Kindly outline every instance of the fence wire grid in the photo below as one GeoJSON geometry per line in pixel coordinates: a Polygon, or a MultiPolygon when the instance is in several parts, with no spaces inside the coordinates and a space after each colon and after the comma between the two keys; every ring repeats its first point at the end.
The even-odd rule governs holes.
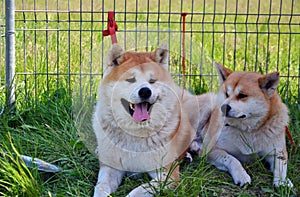
{"type": "MultiPolygon", "coordinates": [[[[211,91],[216,91],[219,85],[213,62],[218,62],[236,71],[255,71],[263,74],[278,70],[281,75],[281,82],[278,90],[285,102],[300,105],[300,1],[292,0],[227,0],[199,1],[193,0],[183,1],[159,0],[155,1],[143,0],[122,1],[94,0],[87,1],[77,0],[15,0],[15,18],[16,62],[15,67],[16,71],[14,81],[16,89],[16,103],[23,103],[32,104],[50,99],[59,100],[60,96],[89,95],[95,95],[97,86],[100,80],[107,51],[111,45],[110,38],[102,36],[102,31],[107,29],[107,11],[115,11],[115,20],[118,25],[117,37],[120,44],[127,50],[138,50],[151,51],[164,42],[168,43],[170,50],[170,71],[176,81],[180,83],[182,70],[181,66],[182,12],[187,12],[186,21],[185,41],[187,74],[186,80],[188,89],[196,94],[211,91]]],[[[1,87],[4,88],[4,47],[4,4],[3,2],[0,23],[1,87]]]]}

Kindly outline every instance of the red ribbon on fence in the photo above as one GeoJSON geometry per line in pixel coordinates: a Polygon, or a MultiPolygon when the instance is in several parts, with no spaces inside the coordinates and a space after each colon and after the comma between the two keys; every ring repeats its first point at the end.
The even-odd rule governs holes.
{"type": "MultiPolygon", "coordinates": [[[[185,88],[185,77],[186,73],[185,58],[185,19],[188,13],[187,12],[183,12],[182,14],[181,12],[182,20],[182,41],[181,45],[182,44],[181,48],[182,64],[182,81],[183,89],[185,88]]],[[[184,90],[183,90],[182,94],[182,98],[183,96],[184,90]]]]}
{"type": "Polygon", "coordinates": [[[285,130],[287,135],[292,147],[292,151],[294,152],[296,148],[296,146],[291,134],[288,128],[288,126],[285,126],[285,130]]]}
{"type": "Polygon", "coordinates": [[[103,36],[107,36],[109,35],[111,36],[112,44],[117,43],[116,31],[118,30],[118,27],[114,19],[114,13],[113,11],[109,11],[108,14],[108,21],[107,30],[104,30],[103,32],[103,36]]]}

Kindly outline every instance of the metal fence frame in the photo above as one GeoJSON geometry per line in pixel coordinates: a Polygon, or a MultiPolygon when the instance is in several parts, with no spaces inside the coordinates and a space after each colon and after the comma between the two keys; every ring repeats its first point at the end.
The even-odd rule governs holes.
{"type": "MultiPolygon", "coordinates": [[[[1,91],[2,92],[6,91],[5,90],[5,74],[4,70],[6,70],[3,68],[5,64],[5,56],[4,58],[5,50],[5,42],[4,44],[5,38],[4,40],[5,36],[5,10],[4,12],[5,6],[5,2],[4,0],[0,6],[0,81],[1,87],[0,85],[1,91]]],[[[5,95],[3,92],[0,100],[1,113],[0,114],[2,114],[6,100],[5,95]]]]}
{"type": "MultiPolygon", "coordinates": [[[[175,2],[170,0],[146,1],[141,2],[147,5],[140,11],[141,1],[122,1],[122,8],[117,7],[119,1],[104,1],[90,0],[87,7],[81,0],[76,2],[77,8],[73,10],[71,0],[65,1],[58,0],[51,4],[48,0],[43,1],[43,7],[39,6],[40,0],[34,0],[33,5],[25,0],[16,1],[16,9],[14,13],[9,12],[14,4],[14,0],[6,0],[6,54],[5,58],[6,66],[6,81],[9,103],[14,103],[14,90],[13,79],[16,84],[16,94],[18,99],[27,102],[33,93],[35,102],[39,102],[40,89],[46,88],[47,97],[51,97],[49,81],[55,81],[56,90],[60,89],[61,77],[69,78],[67,83],[69,96],[73,96],[74,80],[79,86],[80,99],[85,93],[84,83],[88,83],[88,94],[95,94],[95,78],[101,77],[102,73],[94,70],[96,66],[101,67],[104,62],[106,49],[109,41],[104,42],[95,50],[94,42],[101,39],[106,40],[102,36],[102,31],[107,27],[107,14],[108,10],[114,10],[116,15],[116,21],[119,25],[117,36],[122,36],[124,48],[128,48],[129,37],[133,37],[133,48],[137,49],[140,45],[139,40],[143,34],[143,49],[152,50],[149,41],[154,35],[157,45],[162,37],[166,37],[169,45],[173,44],[173,37],[181,38],[181,29],[182,21],[179,15],[183,12],[188,12],[186,34],[189,52],[186,58],[191,62],[196,52],[204,56],[204,50],[209,50],[211,61],[197,60],[195,65],[200,67],[197,73],[188,72],[188,77],[200,77],[199,87],[203,78],[208,80],[209,91],[214,89],[213,81],[217,81],[212,63],[215,59],[226,65],[228,54],[228,37],[232,36],[233,47],[231,47],[232,59],[232,69],[238,69],[257,71],[264,73],[270,72],[271,57],[270,50],[270,42],[274,37],[278,38],[277,60],[272,62],[274,68],[284,70],[280,67],[282,62],[287,66],[287,71],[282,77],[286,82],[281,86],[286,86],[282,94],[285,101],[289,103],[289,84],[296,83],[294,89],[296,98],[293,102],[300,104],[300,46],[291,42],[300,40],[300,10],[296,9],[300,4],[294,0],[290,1],[289,13],[282,12],[286,0],[272,0],[268,2],[269,8],[263,11],[261,7],[262,1],[258,0],[254,3],[249,0],[235,0],[234,8],[229,5],[230,0],[222,1],[217,0],[211,1],[201,1],[201,6],[196,0],[175,2]],[[266,64],[261,71],[259,65],[259,52],[260,42],[262,35],[267,41],[265,60],[266,64]],[[72,59],[75,55],[71,53],[75,46],[71,44],[73,34],[79,35],[79,42],[77,54],[79,58],[78,65],[72,65],[72,59]],[[46,38],[41,48],[45,56],[43,67],[45,71],[40,71],[38,60],[40,49],[39,36],[46,38]],[[203,44],[208,35],[213,47],[207,49],[202,45],[195,50],[195,36],[199,36],[198,41],[203,44]],[[14,73],[15,60],[14,55],[14,31],[18,36],[16,46],[20,51],[15,51],[22,60],[16,60],[16,73],[14,73]],[[222,52],[218,53],[214,47],[220,36],[224,36],[222,52]],[[282,39],[286,39],[288,54],[285,58],[281,58],[282,39]],[[243,38],[244,55],[238,52],[239,35],[243,38]],[[253,39],[256,50],[253,54],[248,48],[253,39]],[[45,77],[45,88],[39,87],[41,77],[45,77]],[[65,50],[69,59],[65,62],[61,55],[65,50]],[[204,63],[209,63],[211,68],[207,71],[202,67],[204,63]],[[257,6],[256,13],[251,12],[250,7],[254,5],[257,6]],[[94,56],[100,56],[100,62],[94,62],[94,56]],[[245,58],[244,62],[236,61],[241,55],[245,58]],[[61,40],[67,41],[66,48],[62,47],[61,40]],[[249,66],[248,58],[252,58],[254,65],[249,66]],[[290,72],[292,63],[298,70],[290,72]],[[80,66],[77,72],[72,71],[74,66],[80,66]],[[241,13],[241,4],[245,4],[246,8],[241,13]],[[218,9],[219,4],[223,4],[223,12],[218,9]],[[135,7],[135,11],[129,9],[129,5],[135,7]],[[295,48],[299,51],[290,55],[295,48]],[[89,39],[84,38],[84,34],[88,34],[89,39]],[[86,76],[90,78],[86,81],[82,79],[86,76]],[[54,33],[56,41],[51,40],[54,33]],[[74,75],[79,78],[70,80],[74,75]],[[140,24],[144,25],[144,29],[140,29],[140,24]],[[172,7],[178,3],[176,10],[172,7]],[[209,3],[212,9],[206,8],[209,3]],[[274,12],[275,3],[278,9],[274,12]],[[16,30],[12,29],[15,22],[16,30]],[[65,3],[62,9],[60,3],[65,3]],[[155,4],[154,11],[150,9],[155,4]],[[89,64],[86,69],[83,64],[89,64]],[[169,4],[162,7],[162,3],[169,4]],[[238,20],[243,16],[243,21],[238,20]],[[17,84],[22,84],[21,89],[17,84]],[[16,19],[12,18],[16,13],[16,19]],[[28,38],[32,40],[28,44],[28,38]],[[33,53],[33,57],[27,57],[33,53]],[[55,68],[50,64],[56,64],[55,68]],[[84,44],[89,47],[83,48],[84,44]],[[75,23],[79,25],[74,28],[75,23]],[[140,19],[141,15],[145,19],[140,19]],[[62,67],[67,67],[62,71],[62,67]],[[218,27],[222,27],[221,31],[218,27]]],[[[171,74],[180,78],[181,69],[179,68],[171,74]]],[[[181,61],[180,52],[180,46],[176,50],[179,62],[181,61]]],[[[1,60],[1,70],[4,61],[1,60]]]]}
{"type": "Polygon", "coordinates": [[[15,4],[14,0],[9,0],[5,1],[5,10],[6,18],[5,23],[6,21],[5,36],[6,40],[5,45],[5,72],[6,78],[5,76],[6,86],[6,102],[9,106],[14,105],[15,101],[15,85],[14,87],[13,79],[15,75],[15,16],[15,4]]]}

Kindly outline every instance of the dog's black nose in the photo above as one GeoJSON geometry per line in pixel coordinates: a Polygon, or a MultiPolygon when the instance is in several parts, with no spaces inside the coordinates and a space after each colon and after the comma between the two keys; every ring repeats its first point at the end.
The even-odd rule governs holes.
{"type": "Polygon", "coordinates": [[[138,93],[140,97],[140,98],[144,99],[148,99],[152,94],[151,89],[148,88],[148,87],[144,87],[140,89],[138,93]]]}
{"type": "Polygon", "coordinates": [[[231,110],[231,109],[230,105],[226,104],[225,104],[221,106],[221,110],[223,113],[223,114],[227,116],[229,111],[231,110]]]}

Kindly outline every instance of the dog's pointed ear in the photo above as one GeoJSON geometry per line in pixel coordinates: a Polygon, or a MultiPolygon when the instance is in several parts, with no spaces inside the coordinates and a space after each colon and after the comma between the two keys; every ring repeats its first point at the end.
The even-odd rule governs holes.
{"type": "Polygon", "coordinates": [[[122,62],[122,55],[124,52],[124,51],[121,46],[117,44],[113,44],[110,49],[107,56],[106,63],[106,67],[108,67],[112,66],[112,67],[120,65],[122,62]]]}
{"type": "Polygon", "coordinates": [[[222,84],[233,71],[216,62],[215,63],[215,64],[219,78],[219,83],[222,84]]]}
{"type": "Polygon", "coordinates": [[[165,69],[168,70],[169,53],[168,46],[166,43],[161,44],[153,53],[152,58],[152,59],[165,69]]]}
{"type": "Polygon", "coordinates": [[[278,87],[279,81],[280,79],[279,72],[274,72],[263,76],[258,79],[258,82],[260,87],[265,93],[268,97],[269,98],[271,98],[274,94],[276,91],[278,87]]]}

